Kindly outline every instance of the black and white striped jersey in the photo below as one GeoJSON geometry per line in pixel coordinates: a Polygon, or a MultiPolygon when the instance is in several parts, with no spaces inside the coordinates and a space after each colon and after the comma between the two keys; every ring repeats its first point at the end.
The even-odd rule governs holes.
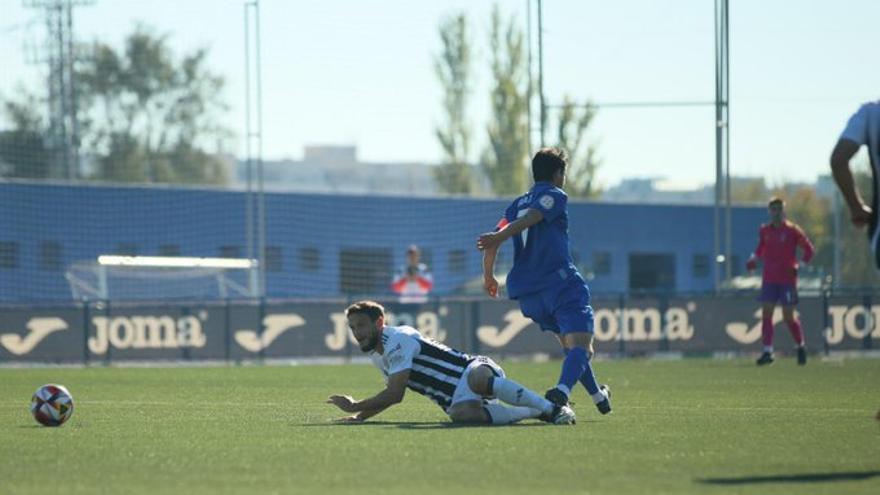
{"type": "Polygon", "coordinates": [[[382,332],[383,354],[371,353],[371,360],[383,373],[386,377],[407,369],[411,370],[407,386],[412,390],[429,398],[445,410],[451,405],[454,393],[465,370],[473,360],[471,356],[430,339],[424,337],[414,328],[407,326],[392,327],[387,325],[382,332]]]}

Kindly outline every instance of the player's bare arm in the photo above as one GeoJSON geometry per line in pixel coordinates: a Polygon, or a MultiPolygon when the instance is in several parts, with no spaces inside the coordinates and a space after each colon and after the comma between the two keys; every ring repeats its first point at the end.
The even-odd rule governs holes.
{"type": "Polygon", "coordinates": [[[754,252],[749,257],[746,262],[746,267],[749,272],[752,272],[756,270],[758,261],[760,259],[760,255],[758,253],[760,250],[760,242],[759,244],[759,248],[754,252]]]}
{"type": "Polygon", "coordinates": [[[801,229],[798,229],[798,234],[797,245],[801,248],[802,252],[802,256],[801,261],[806,264],[811,261],[815,253],[815,248],[811,241],[801,229]]]}
{"type": "Polygon", "coordinates": [[[477,249],[484,250],[498,246],[511,237],[520,233],[524,230],[540,222],[543,218],[543,214],[538,209],[529,208],[526,215],[509,224],[504,228],[496,232],[485,233],[481,235],[477,241],[477,249]]]}
{"type": "MultiPolygon", "coordinates": [[[[375,411],[376,414],[389,407],[402,401],[406,390],[406,386],[411,370],[404,370],[389,376],[387,387],[377,394],[370,398],[358,401],[347,395],[333,395],[328,398],[326,402],[335,405],[344,412],[355,413],[359,413],[369,411],[375,411]]],[[[364,415],[364,419],[370,416],[364,415]]]]}
{"type": "Polygon", "coordinates": [[[388,408],[383,408],[374,410],[364,411],[351,415],[338,418],[332,420],[333,422],[338,423],[361,423],[385,410],[388,408]]]}
{"type": "Polygon", "coordinates": [[[839,139],[831,155],[831,166],[834,179],[850,209],[852,222],[857,226],[862,226],[870,222],[872,211],[865,203],[858,191],[849,165],[851,159],[859,149],[859,144],[848,139],[839,139]]]}
{"type": "Polygon", "coordinates": [[[483,284],[484,289],[491,298],[498,298],[498,289],[499,285],[497,280],[494,276],[494,268],[497,256],[499,245],[495,245],[494,247],[483,250],[483,275],[484,279],[483,284]]]}

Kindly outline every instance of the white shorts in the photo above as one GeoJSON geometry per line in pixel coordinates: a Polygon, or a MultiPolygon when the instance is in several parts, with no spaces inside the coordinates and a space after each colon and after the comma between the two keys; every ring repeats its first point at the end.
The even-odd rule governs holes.
{"type": "Polygon", "coordinates": [[[468,382],[469,373],[473,369],[484,365],[489,366],[497,377],[505,378],[506,376],[502,368],[490,358],[483,356],[476,356],[473,361],[467,367],[461,377],[454,392],[450,407],[462,402],[471,401],[482,401],[486,398],[476,393],[469,387],[468,382]]]}

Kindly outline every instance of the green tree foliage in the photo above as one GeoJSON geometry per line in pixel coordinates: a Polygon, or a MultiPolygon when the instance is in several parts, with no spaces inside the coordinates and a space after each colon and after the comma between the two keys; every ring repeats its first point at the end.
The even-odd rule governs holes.
{"type": "Polygon", "coordinates": [[[597,198],[601,192],[596,181],[596,172],[600,164],[595,143],[587,143],[584,137],[597,112],[597,108],[589,103],[585,105],[577,105],[570,97],[566,95],[559,113],[557,132],[557,146],[567,150],[570,156],[565,189],[569,196],[585,198],[597,198]]]}
{"type": "Polygon", "coordinates": [[[169,47],[167,36],[155,34],[140,26],[125,41],[123,51],[97,41],[92,47],[90,55],[78,72],[82,98],[83,142],[87,153],[98,156],[95,179],[118,181],[178,183],[225,183],[226,174],[221,162],[214,156],[204,151],[206,146],[229,135],[229,131],[217,124],[218,116],[228,109],[221,96],[225,79],[207,70],[207,49],[200,49],[176,59],[169,47]]]}
{"type": "Polygon", "coordinates": [[[22,103],[9,100],[3,101],[3,110],[6,117],[11,124],[11,130],[0,132],[0,177],[33,178],[51,178],[51,155],[44,142],[43,131],[43,123],[38,112],[33,111],[40,103],[36,97],[30,94],[24,94],[22,103]]]}
{"type": "Polygon", "coordinates": [[[443,47],[441,53],[434,59],[434,68],[443,88],[443,109],[446,121],[435,132],[444,154],[444,162],[434,170],[435,178],[441,190],[448,193],[470,193],[474,189],[472,169],[468,161],[470,153],[471,131],[466,118],[467,103],[472,87],[472,43],[469,36],[469,27],[465,14],[458,14],[447,18],[440,25],[440,36],[443,47]]]}
{"type": "MultiPolygon", "coordinates": [[[[94,172],[88,179],[128,182],[148,182],[222,184],[226,182],[226,170],[217,156],[206,151],[208,147],[230,136],[230,132],[217,122],[227,108],[222,96],[224,79],[207,69],[207,49],[200,49],[178,58],[170,50],[167,36],[157,35],[142,26],[127,37],[121,51],[101,42],[94,42],[83,61],[77,65],[75,76],[78,97],[81,156],[92,165],[94,172]]],[[[7,100],[3,104],[13,130],[0,133],[0,174],[5,176],[43,178],[53,177],[51,153],[45,146],[45,127],[39,109],[46,105],[37,98],[26,96],[19,102],[7,100]]]]}
{"type": "Polygon", "coordinates": [[[770,199],[770,194],[766,186],[763,178],[737,178],[732,180],[731,187],[731,201],[734,203],[765,203],[770,199]]]}
{"type": "Polygon", "coordinates": [[[483,153],[482,166],[491,184],[494,193],[501,195],[520,194],[526,187],[528,182],[527,167],[528,162],[527,79],[527,67],[525,53],[525,42],[523,32],[517,25],[514,18],[504,19],[497,5],[493,9],[490,34],[492,85],[491,96],[491,112],[490,121],[487,127],[489,142],[489,148],[483,153]]]}

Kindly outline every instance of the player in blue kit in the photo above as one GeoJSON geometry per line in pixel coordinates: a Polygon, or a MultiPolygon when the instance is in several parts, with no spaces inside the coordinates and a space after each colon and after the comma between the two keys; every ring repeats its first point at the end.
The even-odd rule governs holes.
{"type": "Polygon", "coordinates": [[[493,232],[482,234],[476,244],[483,253],[484,289],[494,299],[498,294],[498,283],[494,276],[494,267],[498,249],[503,242],[512,237],[514,245],[514,264],[507,277],[508,297],[518,301],[523,314],[537,323],[543,331],[554,332],[564,350],[565,357],[557,386],[547,391],[545,398],[559,405],[566,405],[575,382],[581,382],[602,414],[611,413],[610,394],[608,387],[597,383],[590,362],[593,352],[593,311],[590,305],[590,292],[584,280],[575,267],[570,252],[568,230],[567,195],[563,192],[568,158],[566,152],[559,148],[543,148],[536,153],[532,161],[532,171],[535,184],[530,191],[513,201],[493,232]]]}

